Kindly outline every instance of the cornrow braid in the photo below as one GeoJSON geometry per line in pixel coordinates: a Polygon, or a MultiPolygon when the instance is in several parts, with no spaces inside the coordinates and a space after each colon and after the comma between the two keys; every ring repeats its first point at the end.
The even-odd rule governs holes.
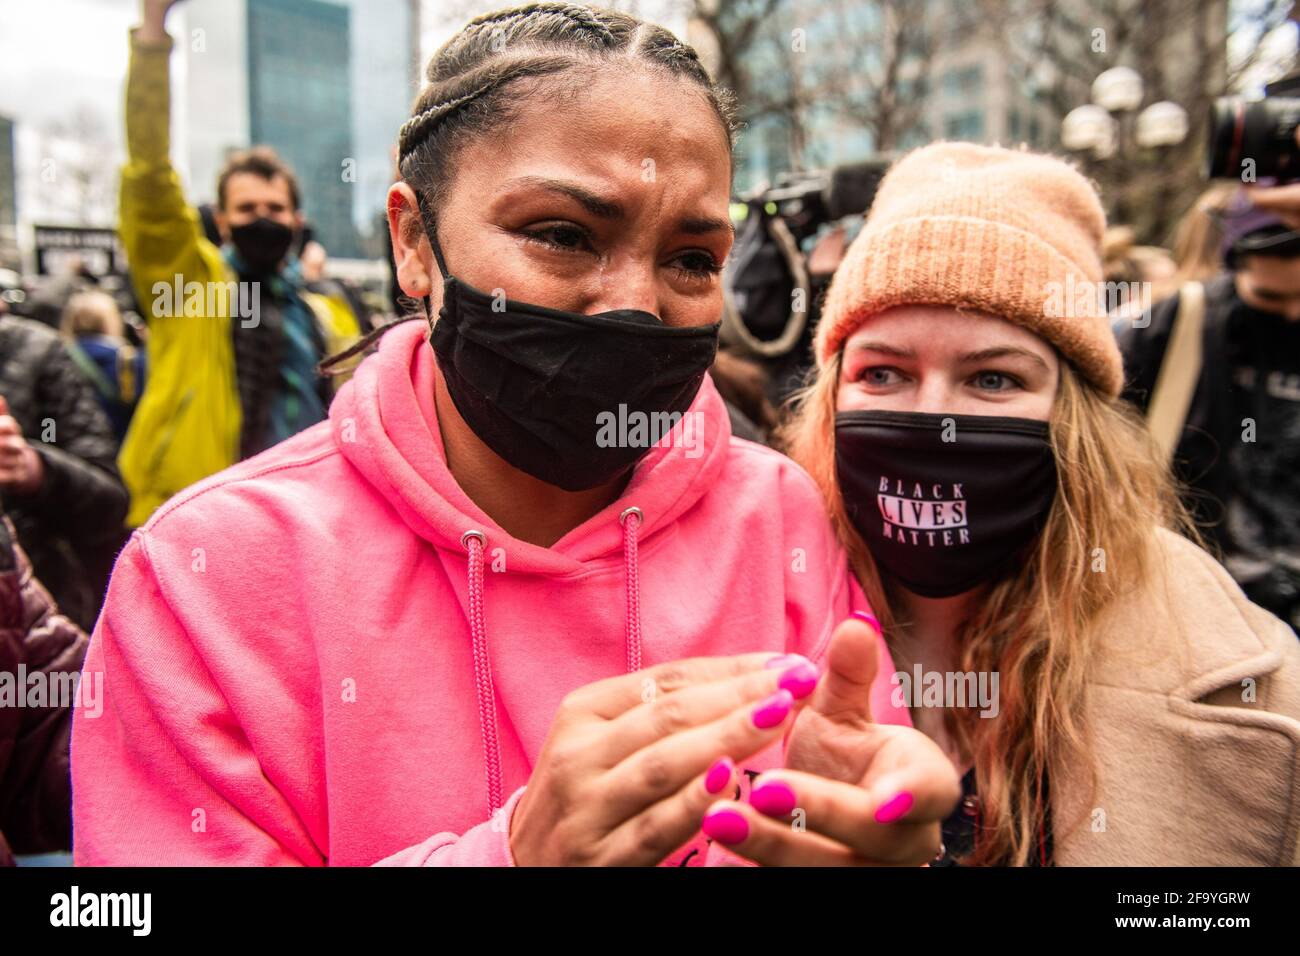
{"type": "Polygon", "coordinates": [[[487,134],[511,121],[525,98],[547,92],[535,86],[511,97],[511,87],[519,81],[546,77],[581,68],[586,73],[625,60],[647,64],[682,76],[697,84],[718,116],[730,145],[735,137],[734,107],[731,95],[715,86],[692,48],[680,42],[670,31],[624,13],[572,3],[540,2],[496,11],[474,18],[435,53],[426,70],[427,83],[398,137],[399,166],[403,179],[436,211],[442,205],[447,185],[453,178],[455,155],[467,137],[487,134]]]}
{"type": "Polygon", "coordinates": [[[521,59],[516,56],[512,58],[502,58],[498,61],[493,61],[463,78],[448,91],[448,98],[419,109],[399,130],[399,163],[445,118],[478,97],[497,90],[516,80],[531,76],[540,76],[569,68],[573,64],[568,58],[552,56],[532,56],[521,59]]]}
{"type": "Polygon", "coordinates": [[[442,103],[436,104],[410,118],[399,130],[398,136],[399,156],[403,157],[409,153],[414,144],[417,144],[436,122],[448,113],[489,89],[487,86],[481,86],[465,94],[442,103]]]}
{"type": "Polygon", "coordinates": [[[535,3],[482,15],[470,21],[466,29],[541,13],[553,14],[569,18],[578,26],[599,35],[606,46],[615,46],[616,40],[611,30],[597,18],[592,9],[576,4],[550,2],[548,3],[535,3]]]}

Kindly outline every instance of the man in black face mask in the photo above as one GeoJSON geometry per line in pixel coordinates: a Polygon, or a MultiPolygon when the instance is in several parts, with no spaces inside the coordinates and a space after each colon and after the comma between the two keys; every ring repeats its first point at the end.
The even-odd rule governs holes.
{"type": "MultiPolygon", "coordinates": [[[[1175,472],[1187,485],[1186,501],[1207,536],[1222,553],[1224,563],[1250,599],[1300,630],[1300,228],[1299,186],[1246,190],[1230,204],[1222,219],[1225,272],[1204,285],[1200,367],[1173,456],[1175,472]]],[[[1167,362],[1176,328],[1193,314],[1195,290],[1185,290],[1155,305],[1146,321],[1127,322],[1118,329],[1126,367],[1126,395],[1151,416],[1162,374],[1174,382],[1174,367],[1196,362],[1182,355],[1167,362]]]]}
{"type": "Polygon", "coordinates": [[[147,385],[123,445],[120,467],[133,499],[128,524],[140,525],[159,504],[191,483],[273,445],[324,419],[333,387],[315,368],[323,357],[349,343],[361,331],[358,318],[344,299],[310,292],[294,252],[305,221],[293,171],[268,147],[258,147],[233,155],[220,175],[213,217],[221,248],[206,238],[194,210],[186,203],[168,156],[168,61],[172,43],[163,22],[175,0],[143,0],[143,23],[132,34],[126,105],[128,162],[122,173],[120,228],[138,301],[150,324],[147,385]]]}

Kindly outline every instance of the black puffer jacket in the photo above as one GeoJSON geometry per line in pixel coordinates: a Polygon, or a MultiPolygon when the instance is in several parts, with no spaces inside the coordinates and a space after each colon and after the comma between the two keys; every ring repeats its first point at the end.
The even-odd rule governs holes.
{"type": "Polygon", "coordinates": [[[36,323],[5,316],[0,318],[0,390],[26,438],[42,457],[45,475],[42,487],[33,496],[3,492],[3,509],[16,527],[20,544],[30,557],[36,575],[49,590],[63,612],[88,632],[94,625],[117,550],[125,540],[123,525],[129,500],[116,468],[117,449],[111,426],[98,403],[94,390],[72,361],[56,333],[36,323]]]}
{"type": "MultiPolygon", "coordinates": [[[[86,635],[58,611],[13,539],[9,523],[0,518],[0,674],[8,674],[6,693],[14,696],[0,707],[0,866],[13,864],[12,853],[38,853],[69,849],[71,841],[71,809],[69,747],[75,677],[81,670],[88,644],[86,635]],[[32,689],[37,681],[46,689],[43,699],[35,700],[32,689]],[[18,684],[19,674],[25,677],[25,687],[18,684]]],[[[102,706],[102,674],[83,690],[82,706],[102,706]]]]}

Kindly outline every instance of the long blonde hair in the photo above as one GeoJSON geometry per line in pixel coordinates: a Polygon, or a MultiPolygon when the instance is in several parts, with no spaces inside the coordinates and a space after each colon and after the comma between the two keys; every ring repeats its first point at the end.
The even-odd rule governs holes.
{"type": "MultiPolygon", "coordinates": [[[[973,755],[983,817],[969,865],[1025,865],[1045,823],[1047,802],[1042,787],[1049,766],[1084,767],[1088,788],[1095,797],[1096,777],[1083,717],[1084,695],[1092,648],[1088,629],[1098,614],[1125,591],[1146,581],[1150,572],[1148,550],[1154,528],[1167,526],[1196,537],[1173,483],[1138,415],[1127,403],[1105,396],[1064,361],[1051,419],[1051,438],[1057,464],[1058,490],[1041,535],[1015,575],[996,582],[958,636],[962,671],[999,673],[1000,711],[995,719],[981,719],[975,708],[949,710],[944,717],[964,751],[973,755]]],[[[835,477],[834,420],[841,362],[838,353],[796,399],[794,415],[781,432],[786,451],[810,473],[822,490],[837,533],[888,640],[900,624],[891,609],[889,590],[846,512],[835,477]]],[[[1066,832],[1061,820],[1053,820],[1054,831],[1066,832]]]]}

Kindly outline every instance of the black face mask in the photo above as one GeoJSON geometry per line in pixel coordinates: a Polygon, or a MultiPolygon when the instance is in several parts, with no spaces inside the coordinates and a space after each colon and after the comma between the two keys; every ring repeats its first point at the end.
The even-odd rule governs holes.
{"type": "Polygon", "coordinates": [[[1235,292],[1230,300],[1226,329],[1229,341],[1241,348],[1244,354],[1235,358],[1271,368],[1290,369],[1300,364],[1300,322],[1288,320],[1284,314],[1262,310],[1248,305],[1235,292]]]}
{"type": "Polygon", "coordinates": [[[846,511],[881,571],[914,593],[928,598],[958,595],[996,576],[1038,536],[1056,494],[1056,466],[1047,422],[1016,418],[851,410],[836,415],[836,472],[846,511]]]}
{"type": "Polygon", "coordinates": [[[230,228],[231,240],[240,258],[249,269],[250,274],[269,274],[275,272],[288,253],[294,238],[294,231],[291,227],[266,217],[261,217],[251,222],[230,228]]]}
{"type": "MultiPolygon", "coordinates": [[[[444,281],[443,300],[438,319],[432,324],[431,342],[450,395],[460,415],[483,442],[509,464],[545,482],[569,491],[587,490],[613,480],[633,467],[689,408],[716,353],[719,324],[702,327],[670,327],[648,311],[623,309],[590,315],[567,312],[487,294],[449,275],[433,228],[428,233],[444,281]]],[[[434,221],[423,208],[426,223],[434,221]]]]}

